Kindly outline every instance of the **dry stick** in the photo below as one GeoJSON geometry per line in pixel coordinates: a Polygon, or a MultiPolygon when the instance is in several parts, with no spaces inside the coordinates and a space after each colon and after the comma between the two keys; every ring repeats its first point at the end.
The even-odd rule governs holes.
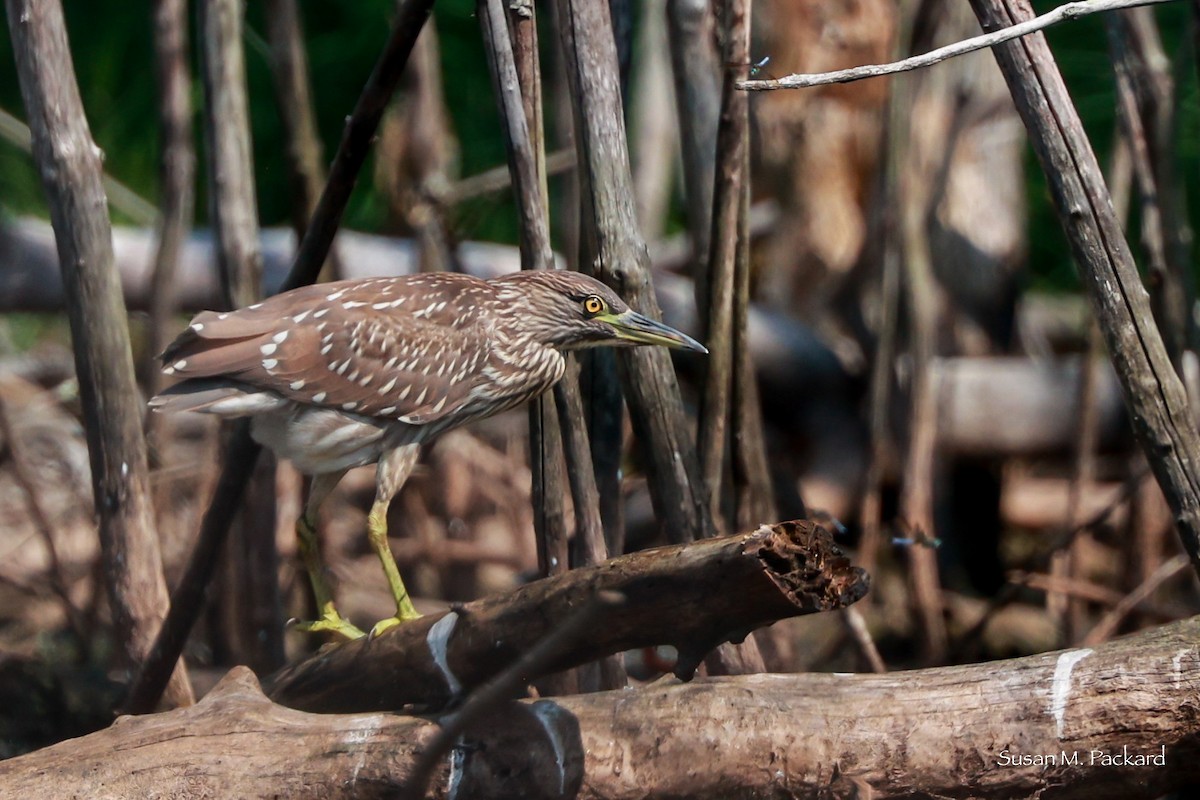
{"type": "MultiPolygon", "coordinates": [[[[662,316],[651,285],[647,250],[637,228],[619,91],[616,52],[606,5],[586,0],[558,0],[556,21],[563,48],[574,113],[586,220],[585,234],[593,244],[598,274],[621,293],[637,311],[656,319],[662,316]]],[[[680,392],[669,354],[662,348],[641,348],[617,355],[635,434],[641,444],[652,500],[666,532],[688,540],[716,533],[704,486],[700,485],[698,464],[685,419],[680,392]]]]}
{"type": "Polygon", "coordinates": [[[1128,594],[1115,606],[1104,615],[1080,642],[1080,646],[1085,647],[1095,646],[1112,638],[1127,615],[1147,599],[1164,583],[1187,569],[1189,565],[1188,555],[1179,554],[1162,564],[1141,584],[1128,594]]]}
{"type": "Polygon", "coordinates": [[[707,308],[707,300],[701,293],[708,282],[703,273],[709,262],[708,249],[712,225],[713,199],[718,122],[721,102],[720,60],[715,47],[713,14],[708,0],[667,0],[667,16],[670,39],[670,51],[680,132],[687,223],[692,244],[692,273],[697,293],[697,308],[707,308]]]}
{"type": "Polygon", "coordinates": [[[54,526],[35,481],[26,468],[29,460],[23,444],[15,433],[5,400],[0,396],[0,441],[7,444],[11,460],[13,476],[20,490],[25,496],[34,526],[46,549],[49,563],[49,574],[51,587],[62,603],[65,616],[80,648],[82,663],[88,663],[92,649],[90,632],[82,614],[71,599],[69,585],[54,536],[54,526]]]}
{"type": "Polygon", "coordinates": [[[1106,11],[1170,2],[1175,0],[1081,0],[1065,4],[1045,14],[1004,27],[997,31],[961,41],[915,56],[884,65],[866,65],[823,73],[807,74],[795,74],[772,80],[748,80],[739,82],[738,88],[751,91],[790,89],[849,82],[899,73],[927,67],[964,54],[991,47],[1031,34],[1062,22],[1106,11]]]}
{"type": "MultiPolygon", "coordinates": [[[[532,676],[543,672],[568,649],[600,615],[605,609],[619,606],[624,600],[623,595],[606,590],[591,598],[570,617],[496,677],[473,692],[460,709],[439,719],[440,730],[425,746],[410,773],[401,797],[412,800],[424,797],[427,785],[442,758],[449,752],[459,737],[489,710],[520,693],[532,676]]],[[[495,0],[483,0],[493,6],[495,0]]]]}
{"type": "Polygon", "coordinates": [[[878,674],[887,673],[887,667],[874,641],[862,612],[857,607],[846,607],[839,615],[871,671],[878,674]]]}
{"type": "MultiPolygon", "coordinates": [[[[733,363],[730,412],[731,416],[732,484],[734,495],[734,525],[739,530],[778,519],[764,433],[762,404],[759,397],[758,374],[751,354],[749,328],[749,311],[751,299],[750,160],[748,110],[747,103],[746,145],[743,150],[742,176],[736,238],[738,243],[734,267],[732,334],[733,363]]],[[[745,13],[744,29],[750,31],[750,2],[739,0],[745,13]]],[[[749,62],[749,37],[747,33],[741,49],[749,62]]]]}
{"type": "MultiPolygon", "coordinates": [[[[262,270],[243,44],[243,7],[240,0],[203,0],[198,6],[205,104],[203,114],[208,185],[209,213],[215,235],[217,262],[226,308],[243,307],[261,299],[262,270]]],[[[219,620],[216,633],[239,661],[261,672],[277,669],[284,661],[283,607],[277,576],[279,559],[275,544],[274,459],[259,459],[251,476],[247,503],[241,510],[218,583],[214,619],[219,620]]]]}
{"type": "MultiPolygon", "coordinates": [[[[707,315],[700,318],[704,321],[703,335],[710,352],[705,361],[705,379],[697,435],[702,480],[709,491],[711,512],[714,519],[722,521],[722,501],[728,433],[733,362],[733,300],[736,263],[740,241],[738,237],[743,185],[748,179],[746,172],[749,130],[748,95],[736,90],[734,68],[726,68],[717,133],[716,167],[707,266],[698,276],[696,293],[707,300],[707,315]]],[[[725,61],[733,65],[748,56],[748,11],[732,0],[725,4],[725,61]]],[[[703,316],[705,305],[697,305],[698,310],[703,316]]]]}
{"type": "Polygon", "coordinates": [[[807,520],[770,525],[738,535],[634,552],[592,567],[573,570],[460,605],[449,612],[429,615],[408,625],[398,626],[369,642],[366,637],[324,650],[270,678],[272,699],[296,708],[313,711],[412,709],[442,710],[455,696],[491,679],[568,618],[577,608],[603,589],[622,592],[629,603],[607,614],[588,636],[548,668],[564,670],[625,650],[671,644],[680,652],[672,671],[682,680],[690,679],[707,653],[720,642],[742,638],[752,630],[785,618],[841,608],[859,600],[867,592],[868,578],[837,547],[828,531],[807,520]]]}
{"type": "MultiPolygon", "coordinates": [[[[487,7],[480,12],[496,78],[502,117],[506,124],[506,138],[522,227],[522,250],[527,266],[539,269],[554,269],[549,235],[544,147],[542,140],[542,112],[535,18],[532,4],[508,6],[512,36],[510,45],[504,10],[495,0],[487,0],[487,7]]],[[[541,457],[559,465],[565,445],[570,486],[573,497],[578,551],[577,567],[601,562],[607,558],[598,501],[575,363],[571,358],[568,371],[556,386],[554,396],[541,399],[530,412],[541,422],[545,435],[540,448],[541,457]]],[[[623,668],[616,658],[604,659],[601,679],[585,689],[614,688],[625,683],[623,668]]],[[[556,521],[561,535],[560,563],[543,574],[559,573],[567,568],[565,522],[561,515],[556,521]]],[[[560,504],[565,493],[561,468],[554,472],[554,481],[542,488],[542,495],[552,491],[560,504]]],[[[538,501],[535,490],[535,521],[538,501]]],[[[532,452],[540,452],[531,441],[532,452]]]]}
{"type": "MultiPolygon", "coordinates": [[[[147,459],[129,338],[119,280],[114,265],[111,232],[100,169],[101,152],[92,139],[77,86],[60,1],[5,0],[22,95],[30,122],[34,154],[48,202],[62,270],[87,437],[105,581],[120,649],[126,661],[135,665],[144,657],[166,609],[167,593],[150,501],[147,459]]],[[[171,680],[170,704],[183,705],[193,702],[191,688],[176,654],[163,671],[162,686],[171,680]]]]}
{"type": "MultiPolygon", "coordinates": [[[[285,154],[292,194],[291,219],[298,241],[303,239],[309,220],[315,210],[326,179],[322,154],[323,148],[317,128],[300,12],[296,0],[268,0],[265,11],[270,47],[271,71],[285,138],[285,154]]],[[[342,273],[336,246],[331,245],[328,257],[331,281],[339,279],[342,273]]]]}
{"type": "Polygon", "coordinates": [[[634,60],[640,67],[632,77],[627,105],[629,109],[635,200],[643,235],[652,242],[661,240],[665,234],[675,187],[675,174],[680,144],[669,71],[669,44],[666,19],[666,0],[645,0],[641,5],[638,22],[639,29],[634,60]]]}
{"type": "MultiPolygon", "coordinates": [[[[446,194],[446,204],[452,206],[484,195],[497,193],[508,189],[512,186],[511,174],[507,165],[501,165],[459,180],[451,185],[446,194]]],[[[562,149],[545,155],[544,168],[548,175],[555,175],[574,169],[576,161],[576,155],[574,149],[562,149]]]]}
{"type": "MultiPolygon", "coordinates": [[[[329,178],[282,290],[312,283],[320,271],[384,109],[401,76],[405,62],[431,10],[433,0],[404,0],[398,8],[391,35],[346,125],[329,178]]],[[[250,438],[248,424],[240,423],[231,436],[224,465],[183,578],[172,595],[170,608],[151,650],[133,684],[125,708],[127,713],[145,713],[153,708],[164,688],[170,664],[175,662],[202,607],[202,601],[230,526],[235,507],[239,504],[261,447],[250,438]]]]}
{"type": "MultiPolygon", "coordinates": [[[[177,305],[176,273],[182,249],[193,221],[196,159],[192,136],[191,79],[190,75],[186,0],[155,0],[153,11],[156,85],[158,93],[158,123],[160,142],[159,168],[161,213],[157,225],[158,240],[150,286],[147,346],[148,357],[143,360],[143,382],[147,395],[155,395],[163,386],[163,376],[158,368],[157,357],[168,341],[167,324],[177,305]]],[[[147,436],[153,445],[155,432],[162,423],[164,416],[147,412],[145,422],[147,436]]]]}
{"type": "MultiPolygon", "coordinates": [[[[1047,177],[1057,209],[1093,303],[1129,409],[1135,435],[1145,451],[1174,516],[1177,529],[1195,568],[1200,571],[1200,438],[1182,384],[1174,371],[1162,340],[1152,321],[1147,296],[1115,215],[1089,143],[1043,36],[1037,34],[996,48],[995,53],[1047,177]]],[[[1015,8],[1002,0],[971,0],[985,29],[1006,25],[1031,14],[1026,6],[1015,8]]]]}
{"type": "MultiPolygon", "coordinates": [[[[1188,307],[1184,285],[1174,278],[1168,264],[1163,225],[1163,207],[1146,122],[1142,115],[1143,99],[1147,94],[1143,81],[1138,81],[1135,76],[1149,67],[1132,53],[1131,31],[1123,14],[1113,14],[1106,19],[1110,53],[1116,75],[1118,121],[1131,157],[1140,200],[1141,242],[1146,261],[1147,279],[1151,293],[1151,305],[1170,358],[1177,372],[1181,373],[1183,351],[1186,347],[1188,307]]],[[[1171,160],[1171,154],[1160,152],[1159,156],[1171,160]]]]}
{"type": "MultiPolygon", "coordinates": [[[[111,206],[125,215],[138,225],[148,227],[156,225],[158,221],[159,211],[154,204],[141,196],[128,186],[107,173],[102,173],[102,180],[105,193],[111,206]]],[[[27,153],[32,154],[32,135],[28,126],[16,117],[0,108],[0,137],[27,153]]]]}
{"type": "Polygon", "coordinates": [[[1133,60],[1133,75],[1146,131],[1157,190],[1167,269],[1166,280],[1163,290],[1164,323],[1171,327],[1167,334],[1177,340],[1167,346],[1170,352],[1196,349],[1196,325],[1189,310],[1196,294],[1191,268],[1191,246],[1193,236],[1186,207],[1186,198],[1180,180],[1177,143],[1179,132],[1176,117],[1178,105],[1171,59],[1166,56],[1153,10],[1140,7],[1117,15],[1121,27],[1128,29],[1128,51],[1133,60]]]}
{"type": "MultiPolygon", "coordinates": [[[[1069,546],[1074,537],[1083,531],[1095,529],[1106,521],[1119,506],[1129,501],[1149,473],[1147,465],[1128,479],[1120,494],[1108,505],[1089,519],[1056,536],[1038,553],[1028,559],[1021,570],[1013,573],[1018,576],[1046,569],[1055,553],[1069,546]]],[[[1011,579],[989,602],[988,607],[975,624],[959,638],[950,656],[950,660],[956,663],[961,660],[968,648],[984,631],[991,620],[1002,610],[1018,598],[1022,584],[1011,579]]]]}
{"type": "MultiPolygon", "coordinates": [[[[537,111],[532,88],[522,86],[503,7],[495,0],[479,0],[476,7],[486,48],[493,86],[504,128],[506,146],[521,223],[520,242],[523,269],[553,269],[553,255],[550,245],[547,208],[542,191],[534,140],[537,111]]],[[[557,412],[552,398],[542,397],[529,405],[532,484],[531,498],[538,546],[539,570],[544,577],[568,570],[568,547],[564,504],[565,478],[562,467],[562,444],[557,412]]],[[[535,51],[524,50],[527,80],[533,81],[535,51]]]]}
{"type": "MultiPolygon", "coordinates": [[[[928,236],[928,224],[937,192],[928,186],[928,175],[922,174],[919,155],[913,139],[908,115],[919,91],[936,91],[926,83],[920,87],[912,75],[897,80],[892,88],[899,98],[891,110],[905,116],[892,118],[896,140],[899,246],[903,256],[904,288],[909,310],[909,347],[912,363],[908,418],[908,440],[900,507],[901,515],[915,530],[935,537],[934,486],[936,465],[938,400],[937,377],[932,369],[940,310],[937,284],[934,278],[928,236]]],[[[942,661],[948,644],[935,549],[914,546],[908,550],[910,600],[919,625],[923,657],[928,664],[942,661]]],[[[900,14],[908,21],[904,24],[910,31],[920,3],[902,3],[900,14]]]]}

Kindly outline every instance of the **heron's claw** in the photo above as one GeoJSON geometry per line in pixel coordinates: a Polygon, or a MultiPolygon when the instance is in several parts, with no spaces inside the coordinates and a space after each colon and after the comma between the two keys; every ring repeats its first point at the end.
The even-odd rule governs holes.
{"type": "Polygon", "coordinates": [[[313,621],[289,621],[289,626],[293,627],[298,630],[312,633],[319,632],[328,632],[337,634],[351,640],[361,638],[365,635],[363,631],[338,614],[330,602],[324,608],[320,619],[313,621]]]}
{"type": "Polygon", "coordinates": [[[400,624],[401,620],[397,617],[390,617],[379,621],[374,625],[368,635],[368,640],[373,640],[384,632],[400,624]]]}

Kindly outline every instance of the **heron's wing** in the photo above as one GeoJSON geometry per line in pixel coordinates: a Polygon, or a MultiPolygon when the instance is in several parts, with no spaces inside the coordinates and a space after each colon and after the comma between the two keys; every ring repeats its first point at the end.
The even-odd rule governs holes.
{"type": "Polygon", "coordinates": [[[364,415],[424,424],[461,410],[481,382],[490,351],[487,327],[479,323],[481,304],[486,302],[487,284],[457,275],[427,275],[414,287],[414,279],[385,279],[307,287],[234,312],[200,314],[164,354],[164,372],[186,379],[224,378],[253,390],[264,390],[301,403],[364,415]]]}

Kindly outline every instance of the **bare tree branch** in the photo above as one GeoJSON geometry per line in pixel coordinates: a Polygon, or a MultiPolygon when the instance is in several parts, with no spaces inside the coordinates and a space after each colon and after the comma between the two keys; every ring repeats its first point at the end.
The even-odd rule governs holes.
{"type": "Polygon", "coordinates": [[[838,83],[843,83],[919,69],[974,51],[998,45],[1036,32],[1061,22],[1111,10],[1169,2],[1174,0],[1077,0],[1063,5],[1043,15],[976,37],[939,48],[926,53],[884,65],[870,65],[814,74],[796,74],[770,80],[747,80],[739,83],[738,88],[750,91],[762,91],[801,88],[838,83]]]}
{"type": "MultiPolygon", "coordinates": [[[[90,457],[106,587],[120,647],[128,665],[142,662],[165,612],[167,595],[150,500],[146,450],[120,282],[114,266],[110,223],[101,178],[101,152],[92,139],[76,82],[60,1],[6,0],[6,10],[16,58],[18,77],[31,128],[34,154],[48,201],[63,276],[90,457]]],[[[191,688],[175,653],[166,663],[161,685],[170,684],[169,701],[173,706],[192,703],[191,688]]]]}

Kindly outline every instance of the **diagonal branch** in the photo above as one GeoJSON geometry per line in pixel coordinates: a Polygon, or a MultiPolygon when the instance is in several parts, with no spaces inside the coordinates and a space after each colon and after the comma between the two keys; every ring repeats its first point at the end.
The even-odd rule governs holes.
{"type": "Polygon", "coordinates": [[[739,82],[738,88],[750,91],[764,91],[801,88],[838,83],[844,83],[924,68],[948,59],[1007,42],[1036,32],[1062,22],[1102,12],[1168,2],[1174,0],[1077,0],[1063,5],[1045,14],[983,35],[958,42],[909,58],[883,65],[868,65],[815,74],[795,74],[772,80],[748,80],[739,82]]]}

